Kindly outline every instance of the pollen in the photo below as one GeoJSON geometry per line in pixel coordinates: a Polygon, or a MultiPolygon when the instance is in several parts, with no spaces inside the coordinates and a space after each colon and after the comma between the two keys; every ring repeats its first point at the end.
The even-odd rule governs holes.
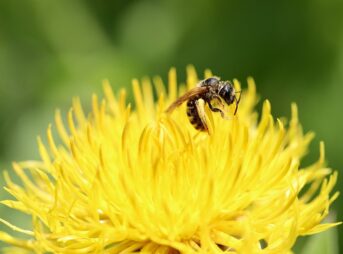
{"type": "MultiPolygon", "coordinates": [[[[167,85],[158,77],[141,81],[133,80],[134,107],[126,101],[127,91],[114,92],[107,80],[103,82],[104,100],[93,94],[91,113],[85,114],[78,98],[73,99],[71,111],[64,114],[57,110],[54,124],[48,126],[46,144],[38,137],[38,148],[41,159],[37,161],[28,161],[13,163],[13,170],[19,180],[14,181],[5,171],[6,189],[12,196],[12,200],[3,200],[2,204],[29,215],[32,220],[32,228],[26,229],[5,220],[0,219],[9,229],[21,233],[23,238],[0,231],[0,240],[6,243],[19,253],[162,253],[244,253],[289,253],[298,237],[318,233],[340,223],[323,223],[333,201],[339,196],[333,191],[338,173],[325,166],[324,143],[319,144],[320,155],[317,161],[305,167],[301,162],[313,137],[313,133],[303,133],[299,120],[296,103],[291,105],[291,121],[276,119],[271,114],[271,104],[268,100],[264,101],[260,117],[255,109],[258,99],[254,80],[249,77],[244,90],[237,80],[233,81],[234,89],[242,92],[239,110],[234,115],[235,105],[231,105],[226,108],[228,119],[224,119],[204,106],[204,113],[209,132],[199,132],[189,123],[185,104],[179,107],[171,114],[166,114],[165,109],[186,90],[195,87],[199,80],[193,67],[188,67],[186,85],[178,86],[175,68],[170,70],[167,85]]],[[[212,77],[212,72],[206,71],[204,77],[212,77]]]]}

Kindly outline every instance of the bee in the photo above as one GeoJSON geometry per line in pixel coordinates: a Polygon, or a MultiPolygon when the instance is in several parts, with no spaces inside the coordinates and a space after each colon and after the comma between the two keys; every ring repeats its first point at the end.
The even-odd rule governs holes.
{"type": "Polygon", "coordinates": [[[213,100],[217,100],[221,106],[224,106],[222,102],[223,99],[228,106],[235,102],[236,106],[235,108],[234,115],[237,113],[238,107],[240,101],[241,95],[237,99],[236,94],[241,92],[236,92],[232,84],[228,81],[222,81],[216,77],[211,77],[206,79],[199,82],[196,87],[188,91],[171,104],[165,112],[170,113],[176,108],[186,101],[187,101],[187,115],[191,124],[199,131],[208,131],[208,127],[205,118],[205,113],[199,102],[200,98],[208,105],[209,109],[213,112],[219,112],[224,119],[225,115],[221,109],[212,105],[213,100]]]}

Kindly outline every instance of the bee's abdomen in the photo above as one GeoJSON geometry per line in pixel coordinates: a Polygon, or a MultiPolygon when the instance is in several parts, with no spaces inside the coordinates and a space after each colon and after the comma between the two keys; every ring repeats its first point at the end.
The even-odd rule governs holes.
{"type": "Polygon", "coordinates": [[[206,131],[206,128],[203,123],[200,117],[197,107],[196,103],[197,99],[192,99],[187,102],[187,115],[191,124],[198,130],[201,131],[206,131]]]}

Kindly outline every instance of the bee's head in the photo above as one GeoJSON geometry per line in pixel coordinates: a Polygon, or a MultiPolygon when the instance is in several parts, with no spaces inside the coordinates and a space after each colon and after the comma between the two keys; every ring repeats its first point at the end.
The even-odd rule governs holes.
{"type": "Polygon", "coordinates": [[[232,85],[232,84],[228,82],[224,82],[224,83],[222,87],[219,92],[220,98],[221,96],[228,105],[229,105],[233,103],[235,99],[235,90],[232,85]]]}

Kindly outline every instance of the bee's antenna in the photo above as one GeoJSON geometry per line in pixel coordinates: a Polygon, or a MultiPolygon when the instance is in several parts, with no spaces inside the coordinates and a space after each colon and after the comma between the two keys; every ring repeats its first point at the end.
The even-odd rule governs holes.
{"type": "Polygon", "coordinates": [[[238,91],[240,92],[236,92],[240,94],[238,100],[236,96],[234,98],[236,102],[236,107],[234,113],[234,115],[236,115],[238,108],[239,103],[241,98],[241,91],[238,91]]]}

